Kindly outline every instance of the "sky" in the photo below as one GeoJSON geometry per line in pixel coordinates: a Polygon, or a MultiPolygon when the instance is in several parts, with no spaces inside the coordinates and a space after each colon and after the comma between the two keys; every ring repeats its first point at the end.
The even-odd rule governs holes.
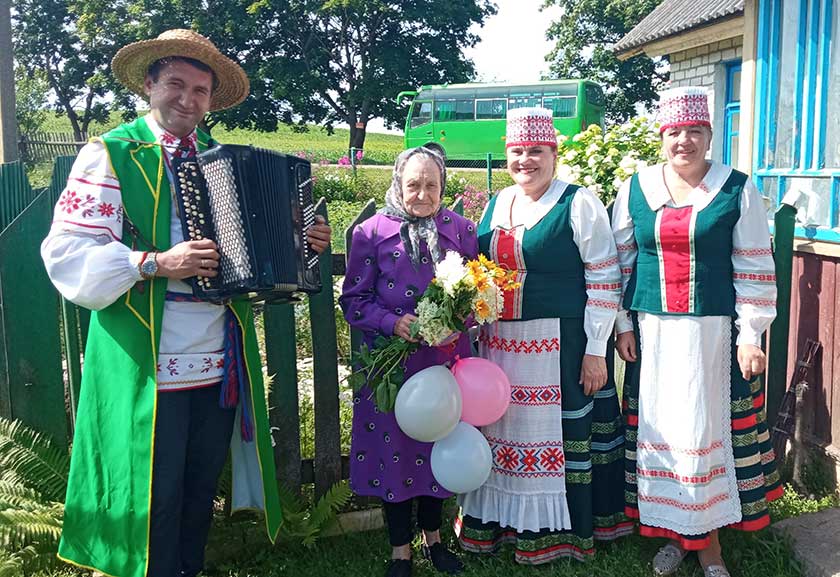
{"type": "MultiPolygon", "coordinates": [[[[553,48],[553,44],[545,39],[545,34],[551,22],[559,18],[563,12],[555,6],[540,12],[541,0],[494,0],[498,7],[497,14],[487,19],[483,27],[476,27],[472,30],[482,39],[476,46],[465,51],[465,55],[474,61],[478,81],[489,82],[531,82],[539,80],[549,67],[545,60],[545,56],[553,48]]],[[[380,119],[374,119],[369,122],[368,132],[386,132],[380,119]]]]}

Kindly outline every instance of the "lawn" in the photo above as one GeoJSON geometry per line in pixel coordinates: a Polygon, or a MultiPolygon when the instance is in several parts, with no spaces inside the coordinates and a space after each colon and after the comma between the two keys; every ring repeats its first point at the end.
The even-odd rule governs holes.
{"type": "MultiPolygon", "coordinates": [[[[212,530],[208,550],[206,577],[381,577],[384,573],[390,552],[386,532],[382,530],[323,538],[311,548],[283,541],[272,547],[266,539],[261,521],[253,517],[227,519],[218,518],[212,530]]],[[[462,577],[537,577],[546,575],[576,577],[653,577],[650,561],[663,540],[643,538],[635,535],[610,544],[598,546],[595,558],[587,563],[565,560],[534,568],[515,565],[511,549],[504,549],[498,555],[482,556],[460,553],[467,567],[462,577]]],[[[722,537],[725,558],[733,577],[800,577],[803,572],[793,556],[786,539],[768,530],[752,533],[723,530],[722,537]]],[[[771,508],[774,520],[837,505],[836,497],[825,497],[819,500],[803,498],[790,491],[771,508]]],[[[415,543],[415,577],[434,577],[439,575],[429,563],[419,558],[419,544],[415,543]]],[[[690,555],[676,574],[677,577],[703,577],[695,557],[690,555]]],[[[38,574],[34,577],[68,577],[79,575],[76,571],[64,570],[59,572],[38,574]]],[[[457,547],[452,530],[444,526],[444,538],[451,547],[457,547]]],[[[454,513],[454,503],[450,503],[447,514],[450,519],[454,513]]]]}

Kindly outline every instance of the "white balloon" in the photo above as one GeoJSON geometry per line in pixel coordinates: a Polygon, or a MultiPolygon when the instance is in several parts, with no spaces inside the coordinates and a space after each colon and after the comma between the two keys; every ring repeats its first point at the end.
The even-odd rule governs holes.
{"type": "Polygon", "coordinates": [[[490,474],[492,465],[492,453],[485,437],[478,429],[465,422],[459,422],[453,432],[433,445],[430,462],[433,474],[439,485],[454,493],[466,493],[477,489],[485,483],[490,474]]]}
{"type": "Polygon", "coordinates": [[[434,442],[448,435],[456,426],[460,420],[462,404],[460,389],[452,373],[445,367],[438,365],[421,370],[410,377],[400,388],[395,401],[395,416],[400,429],[412,439],[423,442],[434,442]]]}

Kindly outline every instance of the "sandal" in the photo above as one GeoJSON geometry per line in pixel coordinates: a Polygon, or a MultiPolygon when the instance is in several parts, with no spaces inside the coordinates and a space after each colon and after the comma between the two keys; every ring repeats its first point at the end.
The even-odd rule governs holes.
{"type": "MultiPolygon", "coordinates": [[[[682,549],[672,543],[668,543],[658,551],[653,560],[653,568],[656,575],[661,577],[675,573],[688,553],[688,551],[682,549]]],[[[725,577],[722,575],[707,575],[704,577],[725,577]]]]}
{"type": "Polygon", "coordinates": [[[704,577],[730,577],[730,574],[725,566],[721,565],[710,565],[703,568],[704,572],[704,577]]]}

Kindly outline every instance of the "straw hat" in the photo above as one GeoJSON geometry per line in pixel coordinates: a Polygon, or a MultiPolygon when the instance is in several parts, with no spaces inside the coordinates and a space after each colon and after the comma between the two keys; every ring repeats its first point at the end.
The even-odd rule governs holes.
{"type": "Polygon", "coordinates": [[[151,64],[162,58],[177,56],[195,59],[209,66],[214,72],[218,84],[213,91],[211,98],[210,111],[226,109],[242,102],[249,93],[249,80],[244,70],[236,63],[222,54],[207,38],[193,31],[184,29],[174,29],[163,32],[155,39],[136,42],[123,47],[117,52],[112,61],[112,69],[117,79],[126,87],[137,94],[145,97],[144,86],[145,76],[151,64]]]}
{"type": "Polygon", "coordinates": [[[708,104],[708,93],[705,88],[688,86],[675,88],[664,91],[660,94],[659,108],[656,120],[660,123],[659,130],[661,135],[667,128],[691,125],[700,125],[711,127],[710,116],[708,104]]]}
{"type": "Polygon", "coordinates": [[[507,115],[506,136],[506,148],[517,146],[549,146],[557,149],[556,131],[552,121],[552,112],[548,109],[537,107],[523,107],[509,110],[507,115]]]}

